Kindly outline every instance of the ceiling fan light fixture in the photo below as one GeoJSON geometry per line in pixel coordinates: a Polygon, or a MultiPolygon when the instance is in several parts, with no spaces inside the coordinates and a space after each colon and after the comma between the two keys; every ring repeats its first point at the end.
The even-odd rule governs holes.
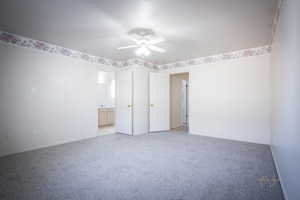
{"type": "Polygon", "coordinates": [[[146,46],[143,46],[139,47],[137,50],[136,48],[135,54],[138,56],[142,57],[146,57],[150,55],[151,53],[151,52],[146,46]]]}
{"type": "Polygon", "coordinates": [[[143,58],[148,56],[153,52],[164,53],[167,51],[166,50],[158,46],[155,45],[165,41],[165,39],[164,39],[155,33],[152,29],[142,28],[135,28],[128,32],[128,38],[134,42],[136,43],[132,45],[123,46],[116,48],[119,50],[135,48],[137,48],[135,51],[135,55],[143,58]]]}

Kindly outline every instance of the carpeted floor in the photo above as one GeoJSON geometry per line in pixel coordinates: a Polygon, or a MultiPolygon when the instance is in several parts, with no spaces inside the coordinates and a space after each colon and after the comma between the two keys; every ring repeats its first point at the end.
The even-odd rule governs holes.
{"type": "Polygon", "coordinates": [[[144,200],[234,200],[283,200],[282,194],[269,147],[264,145],[246,143],[185,134],[165,132],[133,137],[120,134],[101,136],[97,138],[0,158],[0,200],[7,200],[15,199],[22,200],[111,200],[117,199],[144,200]]]}

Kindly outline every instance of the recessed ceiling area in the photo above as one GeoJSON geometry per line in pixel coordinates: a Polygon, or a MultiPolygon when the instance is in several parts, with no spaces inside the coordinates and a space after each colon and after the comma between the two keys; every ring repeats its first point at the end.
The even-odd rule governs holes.
{"type": "Polygon", "coordinates": [[[116,49],[120,46],[132,45],[132,41],[128,39],[128,31],[139,27],[152,29],[166,40],[158,45],[167,51],[162,54],[153,52],[146,60],[156,64],[163,64],[231,51],[271,44],[273,19],[276,11],[277,0],[192,0],[180,1],[162,0],[129,0],[125,1],[115,0],[106,1],[102,0],[49,0],[45,1],[35,0],[20,1],[16,0],[7,0],[1,3],[0,12],[0,30],[9,32],[59,45],[91,54],[116,60],[124,60],[135,57],[134,51],[130,49],[121,51],[116,49]]]}

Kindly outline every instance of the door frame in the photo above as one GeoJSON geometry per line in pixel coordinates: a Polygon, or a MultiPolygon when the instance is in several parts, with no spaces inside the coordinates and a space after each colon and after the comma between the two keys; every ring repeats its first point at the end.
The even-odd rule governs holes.
{"type": "MultiPolygon", "coordinates": [[[[99,86],[98,79],[98,74],[99,72],[110,73],[114,73],[115,87],[114,94],[115,92],[114,104],[114,108],[113,106],[114,111],[113,118],[114,118],[114,122],[113,125],[115,130],[114,133],[116,133],[116,106],[117,98],[116,91],[117,93],[116,79],[116,75],[118,71],[119,70],[112,69],[108,67],[98,66],[96,68],[97,73],[96,84],[97,82],[97,87],[99,86]]],[[[99,119],[100,121],[99,114],[99,109],[101,108],[98,103],[98,101],[97,100],[97,105],[96,109],[97,115],[97,131],[96,136],[102,136],[103,134],[102,130],[101,132],[101,127],[99,125],[99,119]]],[[[104,125],[103,127],[105,127],[104,125]]]]}
{"type": "MultiPolygon", "coordinates": [[[[188,74],[188,79],[187,83],[188,87],[186,93],[186,114],[187,112],[186,121],[188,130],[189,132],[190,122],[190,93],[191,79],[191,75],[190,70],[185,70],[181,71],[178,71],[170,72],[169,76],[170,86],[170,129],[172,129],[171,126],[171,114],[172,110],[171,97],[171,91],[172,87],[171,83],[171,79],[173,75],[184,74],[188,74]]],[[[182,80],[184,80],[183,78],[182,80]]]]}

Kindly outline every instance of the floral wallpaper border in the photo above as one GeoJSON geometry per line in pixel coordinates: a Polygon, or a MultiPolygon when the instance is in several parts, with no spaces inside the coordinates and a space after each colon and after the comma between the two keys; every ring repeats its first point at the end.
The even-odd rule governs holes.
{"type": "Polygon", "coordinates": [[[56,45],[52,44],[42,41],[36,40],[29,38],[10,33],[2,31],[0,31],[0,41],[9,44],[19,47],[28,48],[46,52],[59,55],[75,58],[83,60],[89,62],[112,66],[117,67],[123,67],[122,62],[114,61],[106,58],[94,56],[89,54],[74,50],[56,45]]]}
{"type": "Polygon", "coordinates": [[[258,56],[270,54],[271,50],[271,46],[267,45],[268,46],[264,46],[253,48],[229,52],[219,54],[210,56],[197,58],[168,64],[160,65],[157,67],[161,70],[167,70],[194,65],[206,64],[215,63],[223,61],[230,60],[247,57],[258,56]]]}
{"type": "Polygon", "coordinates": [[[83,60],[88,62],[106,65],[118,68],[127,67],[136,64],[144,66],[151,69],[160,70],[166,70],[195,65],[213,63],[245,57],[258,56],[268,54],[271,52],[271,46],[265,46],[254,48],[224,53],[210,56],[197,58],[178,62],[160,65],[156,65],[150,62],[143,60],[139,58],[135,58],[129,59],[125,61],[116,61],[109,59],[92,55],[78,51],[56,45],[52,44],[42,41],[32,39],[14,34],[3,31],[0,30],[0,42],[1,42],[15,46],[20,47],[33,49],[50,53],[65,56],[83,60]]]}
{"type": "Polygon", "coordinates": [[[123,66],[125,67],[130,66],[135,64],[144,66],[148,68],[155,69],[159,69],[157,68],[159,67],[154,64],[150,62],[148,62],[139,58],[131,58],[133,59],[128,59],[128,60],[123,62],[123,66]]]}
{"type": "Polygon", "coordinates": [[[144,66],[153,69],[157,69],[157,66],[150,62],[148,62],[138,58],[135,58],[124,61],[116,61],[109,59],[92,55],[78,51],[67,48],[52,44],[42,41],[32,39],[14,34],[2,31],[0,31],[0,42],[4,42],[4,43],[13,45],[19,47],[29,48],[50,53],[80,59],[89,62],[101,64],[115,67],[120,68],[129,66],[135,64],[143,65],[144,66]]]}

